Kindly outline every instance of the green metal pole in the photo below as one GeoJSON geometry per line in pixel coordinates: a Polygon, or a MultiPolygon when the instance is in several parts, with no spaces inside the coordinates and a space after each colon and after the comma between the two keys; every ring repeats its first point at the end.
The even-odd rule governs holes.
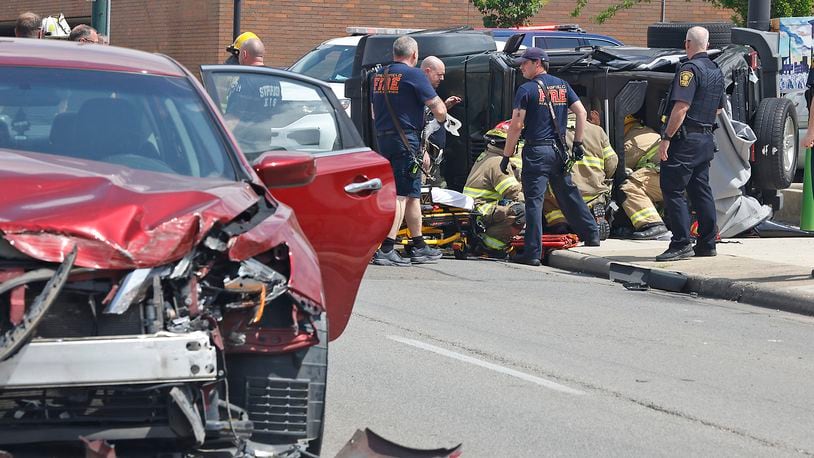
{"type": "Polygon", "coordinates": [[[806,159],[804,171],[804,181],[802,201],[800,229],[811,231],[814,230],[814,193],[812,193],[812,151],[810,148],[806,150],[806,159]]]}
{"type": "Polygon", "coordinates": [[[110,19],[110,4],[111,0],[93,0],[92,5],[92,22],[91,26],[95,28],[98,32],[98,33],[106,36],[110,35],[109,31],[110,19]]]}

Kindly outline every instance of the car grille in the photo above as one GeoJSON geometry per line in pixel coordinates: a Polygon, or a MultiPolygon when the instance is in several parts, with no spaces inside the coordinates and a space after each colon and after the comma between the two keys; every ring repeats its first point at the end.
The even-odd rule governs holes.
{"type": "MultiPolygon", "coordinates": [[[[246,377],[245,390],[249,417],[254,425],[254,438],[286,436],[296,440],[315,436],[320,431],[309,431],[309,392],[311,385],[308,380],[299,380],[253,377],[246,377]]],[[[312,430],[319,426],[319,417],[311,420],[312,430]]],[[[311,409],[313,413],[319,410],[311,409]]]]}
{"type": "Polygon", "coordinates": [[[13,390],[0,392],[0,429],[6,433],[33,425],[41,426],[97,426],[116,427],[136,424],[144,426],[167,424],[168,388],[141,390],[135,387],[125,388],[107,388],[88,388],[13,390]]]}

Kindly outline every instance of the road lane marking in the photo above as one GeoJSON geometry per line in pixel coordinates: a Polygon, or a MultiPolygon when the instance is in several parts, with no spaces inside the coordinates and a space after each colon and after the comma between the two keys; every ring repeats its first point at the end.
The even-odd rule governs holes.
{"type": "Polygon", "coordinates": [[[388,339],[435,353],[444,356],[478,366],[536,384],[550,389],[568,394],[581,395],[586,393],[561,384],[512,369],[448,350],[419,341],[398,336],[392,335],[387,335],[388,339]]]}

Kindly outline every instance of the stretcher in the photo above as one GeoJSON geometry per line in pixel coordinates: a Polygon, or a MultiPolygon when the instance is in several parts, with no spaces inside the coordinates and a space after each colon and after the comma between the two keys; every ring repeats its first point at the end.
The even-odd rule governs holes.
{"type": "MultiPolygon", "coordinates": [[[[423,187],[420,201],[422,212],[422,234],[428,246],[439,249],[446,255],[451,255],[458,259],[465,259],[472,251],[478,240],[476,231],[483,229],[478,227],[477,220],[477,213],[473,211],[474,207],[474,202],[472,198],[453,190],[433,187],[423,187]]],[[[401,247],[408,256],[413,247],[409,231],[404,224],[397,234],[396,244],[401,247]]]]}

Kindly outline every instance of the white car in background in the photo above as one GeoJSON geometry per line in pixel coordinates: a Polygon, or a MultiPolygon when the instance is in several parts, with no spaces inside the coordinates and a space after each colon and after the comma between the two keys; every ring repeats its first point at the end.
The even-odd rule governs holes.
{"type": "Polygon", "coordinates": [[[318,79],[328,83],[346,111],[350,116],[350,100],[345,95],[344,83],[351,75],[356,49],[359,42],[364,35],[373,34],[386,34],[399,35],[419,31],[423,29],[382,28],[378,27],[347,27],[346,30],[349,36],[330,39],[322,43],[296,61],[288,70],[318,79]]]}
{"type": "Polygon", "coordinates": [[[307,53],[291,66],[289,70],[327,82],[330,86],[347,112],[350,108],[350,100],[345,97],[344,83],[351,75],[356,48],[362,36],[357,35],[331,39],[326,41],[307,53]]]}
{"type": "MultiPolygon", "coordinates": [[[[350,116],[350,100],[345,95],[345,82],[351,75],[356,48],[363,35],[376,33],[397,34],[403,34],[418,31],[422,29],[405,29],[358,27],[347,27],[347,32],[352,35],[327,40],[298,59],[288,70],[318,79],[328,83],[346,111],[350,116]]],[[[506,39],[497,39],[496,44],[496,50],[501,51],[505,45],[506,39]]],[[[521,46],[522,50],[526,46],[521,46]]]]}

